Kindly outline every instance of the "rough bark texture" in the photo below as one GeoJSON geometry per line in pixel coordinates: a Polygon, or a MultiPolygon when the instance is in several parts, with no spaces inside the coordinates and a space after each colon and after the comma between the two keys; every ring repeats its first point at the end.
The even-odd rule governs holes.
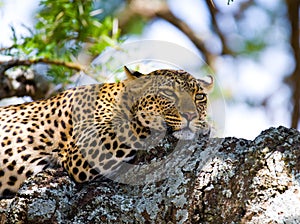
{"type": "MultiPolygon", "coordinates": [[[[146,164],[138,167],[139,176],[134,169],[118,177],[119,181],[133,184],[122,184],[115,181],[99,182],[77,185],[61,170],[49,170],[39,174],[27,181],[20,190],[15,198],[0,200],[0,223],[300,223],[300,174],[300,134],[297,130],[280,127],[265,130],[253,141],[242,139],[232,138],[203,140],[192,144],[176,143],[165,141],[156,148],[166,151],[176,146],[174,151],[162,160],[150,156],[151,164],[146,164]]],[[[153,150],[152,155],[159,155],[159,150],[153,150]]]]}

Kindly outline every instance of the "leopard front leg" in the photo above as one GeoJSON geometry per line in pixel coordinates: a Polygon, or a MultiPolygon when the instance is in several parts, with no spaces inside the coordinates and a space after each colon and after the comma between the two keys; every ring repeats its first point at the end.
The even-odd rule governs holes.
{"type": "Polygon", "coordinates": [[[0,153],[1,157],[0,162],[0,197],[9,197],[14,195],[18,190],[25,180],[31,176],[36,174],[55,164],[56,162],[54,158],[53,158],[51,154],[41,150],[34,150],[32,147],[23,145],[18,149],[21,149],[18,154],[13,155],[7,150],[3,150],[4,154],[0,153]]]}

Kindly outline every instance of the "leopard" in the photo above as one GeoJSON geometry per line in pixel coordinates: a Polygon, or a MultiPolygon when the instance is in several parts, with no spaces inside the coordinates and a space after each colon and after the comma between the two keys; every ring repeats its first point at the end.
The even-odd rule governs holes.
{"type": "Polygon", "coordinates": [[[75,87],[64,91],[50,98],[21,104],[0,107],[0,198],[14,196],[24,181],[30,177],[48,168],[55,167],[62,167],[75,182],[80,183],[90,182],[100,176],[110,176],[120,168],[122,163],[130,162],[139,150],[144,150],[146,142],[159,135],[171,135],[178,139],[191,140],[196,138],[197,134],[202,131],[209,131],[209,126],[207,120],[208,94],[213,85],[213,77],[209,81],[194,78],[191,74],[183,70],[167,69],[160,69],[144,74],[130,69],[124,66],[126,77],[123,81],[94,84],[75,87]]]}

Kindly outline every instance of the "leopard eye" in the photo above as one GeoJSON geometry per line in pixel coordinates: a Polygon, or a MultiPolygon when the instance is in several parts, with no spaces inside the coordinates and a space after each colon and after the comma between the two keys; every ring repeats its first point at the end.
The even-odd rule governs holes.
{"type": "Polygon", "coordinates": [[[197,93],[195,96],[195,99],[199,101],[203,102],[207,100],[206,94],[201,93],[197,93]]]}
{"type": "Polygon", "coordinates": [[[176,98],[176,96],[175,92],[167,89],[163,89],[161,93],[165,96],[169,98],[176,98]]]}

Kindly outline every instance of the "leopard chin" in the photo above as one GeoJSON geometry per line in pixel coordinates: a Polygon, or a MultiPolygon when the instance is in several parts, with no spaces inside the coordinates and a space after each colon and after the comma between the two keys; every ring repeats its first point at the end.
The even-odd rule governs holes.
{"type": "Polygon", "coordinates": [[[192,140],[196,137],[196,133],[193,132],[189,129],[182,129],[178,131],[172,133],[173,136],[180,140],[192,140]]]}

